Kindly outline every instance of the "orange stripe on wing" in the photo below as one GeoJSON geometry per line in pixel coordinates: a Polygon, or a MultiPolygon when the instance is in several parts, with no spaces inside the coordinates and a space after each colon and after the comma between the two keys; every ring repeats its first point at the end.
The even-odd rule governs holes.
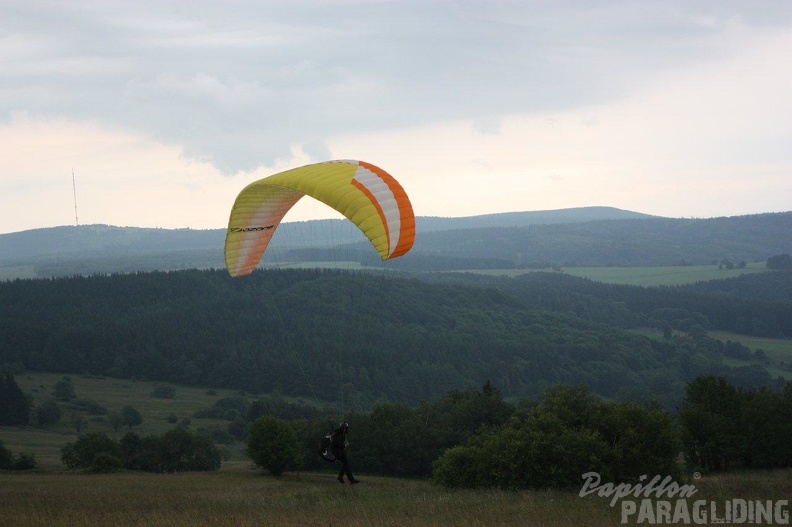
{"type": "MultiPolygon", "coordinates": [[[[405,191],[395,178],[385,171],[376,166],[359,160],[359,165],[378,175],[389,187],[397,203],[400,216],[400,231],[398,234],[398,245],[391,253],[389,258],[398,257],[408,252],[413,245],[415,234],[415,222],[414,213],[409,199],[405,191]]],[[[383,221],[386,225],[387,232],[387,227],[382,210],[377,206],[378,210],[383,221]]],[[[372,200],[376,205],[376,202],[371,195],[367,193],[372,200]]],[[[390,233],[388,233],[389,239],[389,249],[390,247],[390,233]]]]}
{"type": "MultiPolygon", "coordinates": [[[[367,188],[357,180],[353,179],[351,183],[355,187],[357,188],[365,194],[376,209],[378,213],[385,230],[387,241],[388,251],[390,248],[390,234],[388,224],[384,213],[378,201],[368,188],[367,188]]],[[[387,255],[383,259],[387,259],[387,255]]]]}

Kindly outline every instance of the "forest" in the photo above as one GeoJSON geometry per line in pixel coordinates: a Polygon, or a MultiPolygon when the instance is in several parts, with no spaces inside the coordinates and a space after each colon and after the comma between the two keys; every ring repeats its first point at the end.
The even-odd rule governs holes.
{"type": "Polygon", "coordinates": [[[222,271],[194,270],[0,282],[0,369],[14,373],[26,370],[86,374],[228,388],[301,397],[364,412],[376,402],[396,402],[414,406],[423,401],[436,401],[452,391],[493,383],[508,400],[537,396],[556,384],[584,385],[598,396],[623,401],[658,400],[664,408],[674,409],[683,396],[685,384],[701,374],[721,375],[739,388],[782,387],[785,380],[774,372],[792,370],[790,363],[768,357],[734,342],[723,342],[707,336],[708,329],[768,337],[792,338],[792,272],[779,270],[689,286],[649,288],[603,284],[558,273],[536,272],[513,278],[444,273],[409,275],[309,270],[266,270],[235,280],[222,271]]]}
{"type": "MultiPolygon", "coordinates": [[[[267,267],[332,261],[352,262],[356,265],[414,272],[484,269],[547,268],[589,266],[708,265],[727,260],[733,263],[763,261],[772,255],[792,253],[792,212],[705,219],[662,218],[605,207],[588,207],[555,211],[506,213],[463,218],[416,218],[418,233],[415,245],[407,255],[384,264],[370,249],[370,245],[350,221],[322,220],[285,223],[280,226],[268,250],[267,267]]],[[[0,235],[0,279],[45,277],[195,269],[222,268],[225,230],[149,229],[100,225],[54,227],[0,235]]]]}

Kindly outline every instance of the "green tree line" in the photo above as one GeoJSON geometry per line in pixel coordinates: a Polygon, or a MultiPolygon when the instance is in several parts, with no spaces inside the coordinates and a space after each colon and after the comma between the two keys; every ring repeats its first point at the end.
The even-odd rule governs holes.
{"type": "MultiPolygon", "coordinates": [[[[306,271],[260,271],[241,279],[231,279],[224,271],[191,271],[16,281],[0,284],[0,369],[82,373],[195,385],[243,389],[253,393],[278,393],[346,404],[346,410],[368,410],[374,402],[398,401],[412,406],[491,379],[507,397],[535,396],[557,383],[585,385],[599,395],[624,399],[659,398],[665,407],[672,407],[683,394],[685,383],[700,374],[722,375],[743,388],[777,383],[760,364],[734,368],[724,362],[725,345],[705,336],[706,329],[716,328],[770,335],[792,335],[792,310],[788,302],[712,294],[691,289],[609,286],[553,273],[535,273],[512,279],[481,278],[472,276],[431,275],[423,279],[310,270],[306,271]],[[624,330],[637,327],[674,328],[674,338],[654,340],[624,330]]],[[[789,273],[764,273],[780,289],[791,280],[789,273]]]]}
{"type": "MultiPolygon", "coordinates": [[[[331,466],[317,455],[321,440],[342,419],[350,423],[348,451],[356,473],[409,477],[431,477],[441,484],[453,487],[547,488],[578,488],[582,474],[596,471],[605,482],[638,482],[643,475],[682,478],[685,471],[715,472],[741,468],[786,468],[792,466],[792,448],[787,444],[792,424],[792,383],[787,383],[780,392],[764,388],[744,390],[731,384],[724,378],[704,375],[689,382],[678,414],[661,409],[657,403],[607,402],[581,386],[555,386],[536,398],[509,403],[490,381],[479,389],[454,390],[436,401],[411,407],[398,403],[377,403],[371,410],[327,418],[288,413],[289,406],[232,405],[247,412],[232,417],[243,420],[248,455],[259,466],[278,476],[287,470],[322,470],[331,466]],[[284,412],[281,417],[258,412],[274,409],[284,412]],[[680,463],[680,452],[684,452],[685,464],[680,463]]],[[[165,434],[143,438],[131,431],[118,441],[100,432],[84,434],[62,448],[62,462],[70,469],[94,471],[135,470],[166,472],[218,469],[221,456],[209,437],[178,427],[165,434]]],[[[217,402],[216,407],[231,407],[232,399],[217,402]]]]}

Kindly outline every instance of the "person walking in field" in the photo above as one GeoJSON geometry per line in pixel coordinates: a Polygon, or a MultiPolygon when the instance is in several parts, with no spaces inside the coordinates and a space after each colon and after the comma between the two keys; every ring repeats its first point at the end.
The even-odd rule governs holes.
{"type": "Polygon", "coordinates": [[[344,484],[344,476],[345,474],[350,484],[356,484],[361,481],[355,478],[351,472],[350,466],[345,449],[347,445],[346,438],[349,428],[348,422],[343,422],[332,434],[330,447],[335,458],[342,463],[341,469],[337,478],[340,483],[344,484]]]}

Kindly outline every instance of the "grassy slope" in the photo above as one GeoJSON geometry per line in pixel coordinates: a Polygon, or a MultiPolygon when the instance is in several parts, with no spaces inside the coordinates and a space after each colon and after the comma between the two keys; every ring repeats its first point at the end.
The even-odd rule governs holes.
{"type": "MultiPolygon", "coordinates": [[[[605,283],[645,286],[664,286],[689,284],[705,281],[731,278],[750,273],[758,273],[767,271],[766,264],[762,262],[748,263],[745,269],[719,269],[715,265],[693,266],[628,267],[564,267],[562,272],[574,276],[586,278],[605,283]]],[[[535,271],[527,269],[504,269],[502,270],[471,270],[466,272],[495,276],[515,276],[535,271]]]]}
{"type": "Polygon", "coordinates": [[[709,331],[708,334],[712,337],[725,342],[730,341],[739,342],[754,351],[760,349],[764,350],[768,358],[781,361],[792,362],[792,339],[777,339],[742,335],[735,333],[724,331],[709,331]]]}
{"type": "Polygon", "coordinates": [[[747,265],[745,269],[720,269],[715,265],[701,266],[631,267],[584,267],[576,268],[570,267],[564,268],[564,272],[571,275],[588,278],[599,282],[630,285],[651,286],[680,285],[712,280],[731,278],[749,273],[766,272],[767,268],[765,262],[755,262],[747,265]]]}
{"type": "MultiPolygon", "coordinates": [[[[120,411],[122,407],[129,405],[139,410],[143,418],[143,423],[131,429],[142,436],[162,434],[176,426],[167,422],[167,417],[171,414],[176,415],[179,421],[190,418],[190,430],[211,427],[227,428],[227,421],[208,419],[197,419],[192,417],[194,412],[213,406],[219,398],[240,396],[238,392],[230,390],[215,390],[216,394],[211,396],[205,388],[177,386],[175,399],[158,399],[150,396],[155,383],[106,378],[95,378],[70,375],[77,398],[92,400],[110,411],[120,411]]],[[[76,430],[69,425],[70,414],[76,412],[61,405],[62,420],[60,424],[44,429],[33,427],[0,427],[0,438],[11,452],[29,452],[35,454],[37,461],[42,468],[62,468],[60,461],[60,449],[68,442],[73,442],[77,436],[76,430]]],[[[62,379],[64,375],[32,372],[14,377],[24,392],[32,397],[35,405],[50,397],[56,382],[62,379]]],[[[77,412],[81,414],[88,423],[85,432],[104,432],[115,438],[121,438],[128,430],[123,428],[116,432],[106,421],[106,416],[98,416],[77,412]]],[[[227,455],[234,459],[242,459],[242,455],[232,446],[224,446],[227,455]]]]}
{"type": "MultiPolygon", "coordinates": [[[[741,343],[753,351],[760,349],[764,350],[770,362],[755,359],[749,361],[726,357],[723,361],[731,367],[747,366],[753,364],[761,365],[774,377],[780,377],[792,382],[792,371],[787,370],[784,364],[779,365],[778,363],[792,364],[792,339],[778,339],[747,336],[725,331],[709,331],[708,335],[723,342],[732,341],[741,343]]],[[[659,340],[663,339],[662,334],[659,330],[647,328],[629,330],[631,332],[659,340]]]]}
{"type": "MultiPolygon", "coordinates": [[[[577,490],[556,491],[449,490],[424,481],[370,477],[356,487],[340,486],[330,474],[290,474],[277,478],[249,469],[227,467],[218,472],[168,475],[126,473],[105,475],[90,475],[49,473],[5,474],[0,479],[0,523],[20,527],[46,525],[75,526],[213,526],[236,525],[277,526],[342,525],[346,527],[381,525],[527,526],[620,525],[620,505],[610,508],[610,499],[593,494],[581,499],[577,490]]],[[[691,480],[698,492],[687,503],[692,507],[693,500],[715,501],[721,508],[726,499],[767,500],[787,499],[792,491],[792,471],[730,474],[691,480]]]]}

